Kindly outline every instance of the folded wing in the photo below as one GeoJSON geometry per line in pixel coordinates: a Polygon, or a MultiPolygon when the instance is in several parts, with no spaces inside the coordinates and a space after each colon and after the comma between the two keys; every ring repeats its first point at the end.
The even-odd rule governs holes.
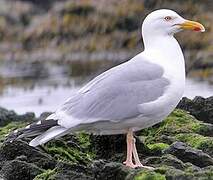
{"type": "Polygon", "coordinates": [[[85,86],[65,103],[61,108],[57,110],[55,114],[59,119],[59,124],[67,128],[86,123],[92,123],[98,121],[106,120],[113,121],[118,121],[126,119],[135,117],[141,114],[137,105],[153,101],[160,97],[163,93],[166,87],[170,83],[167,79],[163,77],[163,69],[159,65],[151,63],[140,57],[136,56],[135,58],[128,62],[107,71],[97,77],[85,86]]]}

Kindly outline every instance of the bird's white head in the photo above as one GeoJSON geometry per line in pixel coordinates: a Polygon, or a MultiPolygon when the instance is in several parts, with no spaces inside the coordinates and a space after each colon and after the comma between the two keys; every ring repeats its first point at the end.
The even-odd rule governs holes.
{"type": "Polygon", "coordinates": [[[203,25],[199,23],[194,21],[190,21],[185,19],[179,15],[175,12],[171,10],[167,9],[162,9],[154,11],[147,16],[144,21],[142,27],[142,33],[151,32],[153,36],[154,34],[161,35],[171,35],[175,34],[175,33],[185,29],[202,32],[206,31],[203,25]]]}
{"type": "Polygon", "coordinates": [[[144,21],[142,25],[142,34],[145,46],[145,47],[151,44],[156,43],[158,43],[155,41],[161,41],[160,44],[162,41],[162,39],[173,37],[174,34],[180,31],[185,29],[190,30],[201,32],[204,32],[205,30],[204,26],[198,22],[186,20],[175,12],[171,10],[167,9],[161,9],[159,10],[153,11],[152,13],[148,14],[144,21]]]}

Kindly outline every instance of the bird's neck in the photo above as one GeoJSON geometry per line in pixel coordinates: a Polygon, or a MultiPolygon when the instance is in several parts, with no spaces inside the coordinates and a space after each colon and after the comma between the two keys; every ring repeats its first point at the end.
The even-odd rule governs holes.
{"type": "Polygon", "coordinates": [[[184,59],[182,51],[179,44],[176,39],[172,36],[167,35],[161,36],[154,36],[150,37],[148,36],[144,36],[144,52],[151,52],[155,54],[156,53],[159,55],[163,56],[165,59],[166,60],[176,63],[175,61],[177,61],[183,65],[184,65],[184,59]]]}
{"type": "Polygon", "coordinates": [[[150,57],[150,60],[159,65],[164,66],[165,69],[169,69],[167,70],[172,72],[170,73],[179,74],[183,80],[185,76],[185,64],[183,54],[178,42],[177,41],[173,36],[161,36],[153,37],[155,36],[149,37],[146,36],[144,40],[145,49],[144,50],[144,54],[148,57],[150,57]]]}
{"type": "Polygon", "coordinates": [[[175,38],[173,36],[165,35],[159,36],[161,35],[154,36],[154,35],[152,36],[143,36],[144,46],[145,50],[155,49],[156,50],[161,50],[161,51],[163,50],[164,54],[167,50],[172,49],[180,49],[181,51],[179,44],[175,38]]]}

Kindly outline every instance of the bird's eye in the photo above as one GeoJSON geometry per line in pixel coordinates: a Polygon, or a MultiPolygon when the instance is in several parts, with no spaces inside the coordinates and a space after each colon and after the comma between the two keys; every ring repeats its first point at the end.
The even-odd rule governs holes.
{"type": "Polygon", "coordinates": [[[169,21],[173,18],[170,16],[166,16],[164,19],[164,20],[169,21]]]}

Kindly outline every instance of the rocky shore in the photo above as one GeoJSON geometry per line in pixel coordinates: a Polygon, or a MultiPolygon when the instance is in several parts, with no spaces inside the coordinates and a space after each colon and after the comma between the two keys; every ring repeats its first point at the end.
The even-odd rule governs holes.
{"type": "MultiPolygon", "coordinates": [[[[162,180],[166,179],[171,180],[213,180],[213,97],[205,98],[197,97],[192,100],[183,98],[176,109],[165,121],[152,127],[136,133],[139,156],[144,164],[150,166],[155,167],[155,170],[149,170],[141,168],[133,169],[127,168],[121,163],[125,158],[126,144],[124,135],[100,136],[88,135],[82,132],[74,135],[67,135],[57,140],[53,140],[42,146],[35,148],[31,147],[26,143],[30,140],[26,138],[12,141],[13,135],[10,133],[15,129],[22,127],[31,122],[38,120],[33,113],[29,113],[22,115],[17,115],[15,112],[0,108],[0,179],[7,180],[29,180],[33,179],[38,180],[85,180],[91,179],[104,180],[149,180],[162,180]]],[[[45,113],[39,118],[43,118],[49,113],[45,113]]]]}
{"type": "MultiPolygon", "coordinates": [[[[125,61],[132,57],[143,49],[143,45],[141,39],[141,24],[145,16],[151,11],[162,8],[168,8],[176,11],[185,17],[191,19],[198,20],[204,24],[206,28],[206,33],[202,34],[197,33],[183,32],[176,37],[180,41],[185,54],[187,70],[190,76],[201,79],[205,79],[212,83],[213,81],[213,65],[212,61],[213,55],[212,50],[213,20],[212,0],[197,1],[189,0],[174,0],[176,1],[164,0],[159,1],[153,0],[120,0],[119,2],[116,0],[84,0],[80,1],[76,0],[47,1],[35,0],[1,0],[0,5],[0,61],[2,61],[0,68],[0,78],[7,78],[8,74],[1,70],[1,66],[4,68],[13,69],[20,72],[28,70],[29,66],[40,63],[44,67],[53,64],[59,65],[64,64],[68,65],[73,64],[72,69],[76,70],[74,66],[76,62],[97,62],[106,60],[120,62],[125,61]]],[[[45,72],[51,71],[51,65],[45,72]]],[[[30,76],[30,72],[26,72],[25,76],[30,76]]]]}

